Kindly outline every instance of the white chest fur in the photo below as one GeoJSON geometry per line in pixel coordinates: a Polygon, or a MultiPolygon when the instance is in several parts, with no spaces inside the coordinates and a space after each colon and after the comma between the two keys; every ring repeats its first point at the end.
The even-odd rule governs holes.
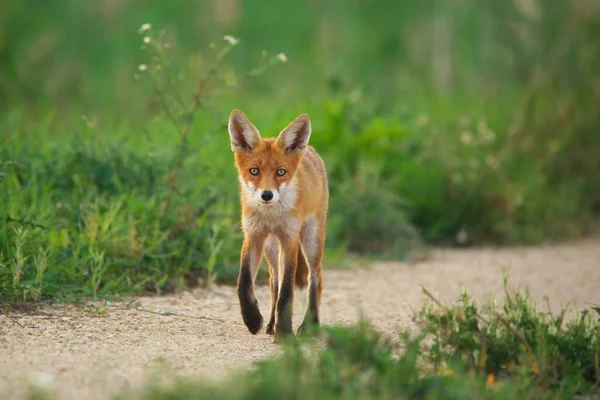
{"type": "Polygon", "coordinates": [[[242,226],[246,235],[252,236],[267,233],[288,236],[293,236],[298,232],[299,226],[299,221],[291,212],[295,205],[297,198],[297,188],[296,183],[293,178],[288,184],[282,184],[279,189],[280,200],[275,204],[269,205],[261,204],[256,200],[255,193],[252,192],[254,188],[249,185],[242,183],[242,195],[246,204],[251,210],[252,214],[242,218],[242,226]]]}

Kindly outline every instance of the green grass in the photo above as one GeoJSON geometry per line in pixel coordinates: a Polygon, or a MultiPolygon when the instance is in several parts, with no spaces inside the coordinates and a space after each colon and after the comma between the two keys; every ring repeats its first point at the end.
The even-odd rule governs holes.
{"type": "Polygon", "coordinates": [[[145,4],[131,0],[109,4],[69,2],[68,6],[44,3],[35,17],[13,0],[0,5],[0,298],[11,301],[42,298],[71,299],[82,296],[103,297],[146,291],[160,293],[218,279],[229,282],[235,278],[241,239],[237,183],[226,131],[227,116],[233,107],[244,110],[264,136],[274,136],[299,113],[310,113],[313,123],[311,142],[324,157],[330,178],[331,202],[327,242],[329,258],[342,264],[345,252],[381,258],[407,258],[422,242],[448,245],[536,243],[584,235],[600,208],[600,142],[598,138],[600,94],[596,84],[600,58],[596,43],[600,22],[591,6],[552,2],[531,11],[514,2],[384,2],[368,10],[336,0],[321,13],[301,2],[275,2],[263,9],[233,1],[225,11],[203,4],[145,4]],[[240,34],[240,44],[222,39],[224,34],[240,34]],[[288,13],[284,28],[275,13],[288,13]],[[147,21],[153,28],[136,32],[147,21]]]}
{"type": "MultiPolygon", "coordinates": [[[[63,299],[75,296],[97,296],[146,291],[157,293],[218,279],[231,282],[236,277],[241,239],[237,178],[225,128],[199,112],[193,125],[184,155],[180,155],[181,142],[170,121],[159,120],[136,126],[112,125],[90,127],[84,121],[67,124],[50,114],[45,127],[23,121],[14,129],[14,140],[0,150],[0,157],[12,163],[4,165],[0,196],[2,202],[0,240],[0,286],[4,299],[36,299],[43,295],[63,299]],[[174,190],[170,190],[174,166],[179,165],[174,190]],[[28,146],[28,141],[36,141],[40,145],[28,146]]],[[[581,206],[584,201],[578,182],[548,182],[548,171],[538,166],[535,159],[517,155],[508,144],[495,146],[482,140],[474,122],[472,142],[466,145],[460,140],[461,127],[455,126],[441,135],[434,121],[422,126],[418,117],[378,118],[354,132],[346,122],[350,111],[339,114],[327,108],[314,110],[312,143],[323,155],[330,175],[331,201],[328,229],[328,251],[343,256],[344,250],[371,256],[405,258],[422,240],[455,244],[460,230],[466,231],[469,243],[536,242],[548,237],[563,238],[583,233],[589,210],[581,206]],[[436,148],[441,145],[446,150],[441,155],[436,148]]],[[[264,127],[265,132],[276,132],[284,118],[264,127]]],[[[500,130],[495,140],[502,141],[500,130]]]]}
{"type": "Polygon", "coordinates": [[[350,327],[327,327],[320,330],[318,339],[302,338],[289,339],[282,356],[260,362],[250,371],[235,374],[216,384],[187,379],[176,379],[173,385],[163,386],[151,384],[143,390],[122,394],[118,399],[174,400],[179,399],[313,399],[512,399],[516,398],[539,399],[574,399],[597,398],[600,394],[600,310],[584,310],[575,315],[567,316],[573,310],[563,309],[557,316],[543,310],[525,293],[517,293],[507,290],[503,302],[475,302],[466,292],[450,306],[441,305],[432,295],[414,316],[418,329],[400,331],[398,337],[383,337],[366,321],[350,327]]]}

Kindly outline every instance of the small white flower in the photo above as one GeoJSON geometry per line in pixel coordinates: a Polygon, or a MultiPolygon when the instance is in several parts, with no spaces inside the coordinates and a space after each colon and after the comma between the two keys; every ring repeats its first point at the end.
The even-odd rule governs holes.
{"type": "Polygon", "coordinates": [[[151,29],[151,24],[147,23],[146,23],[142,25],[139,30],[139,33],[145,32],[151,29]]]}
{"type": "Polygon", "coordinates": [[[238,39],[234,37],[229,35],[225,35],[224,38],[224,40],[228,42],[232,45],[235,45],[239,43],[239,41],[238,39]]]}
{"type": "Polygon", "coordinates": [[[145,36],[143,39],[143,43],[148,44],[151,42],[151,38],[149,36],[145,36]]]}
{"type": "Polygon", "coordinates": [[[472,138],[471,134],[467,131],[463,131],[461,134],[461,135],[460,139],[463,144],[468,144],[471,142],[472,138]]]}
{"type": "Polygon", "coordinates": [[[287,57],[284,53],[280,53],[277,55],[277,59],[281,62],[283,63],[287,62],[287,57]]]}
{"type": "Polygon", "coordinates": [[[494,132],[488,128],[488,129],[483,132],[482,133],[481,135],[484,142],[490,143],[494,141],[495,139],[495,132],[494,132]]]}
{"type": "Polygon", "coordinates": [[[145,64],[141,64],[138,66],[138,70],[142,72],[146,71],[147,69],[147,65],[145,64]]]}
{"type": "Polygon", "coordinates": [[[499,160],[496,157],[489,155],[486,158],[486,163],[492,170],[496,170],[499,168],[500,164],[499,160]]]}
{"type": "Polygon", "coordinates": [[[480,134],[484,133],[488,128],[487,129],[487,124],[485,120],[484,119],[480,119],[477,124],[477,129],[480,134]]]}

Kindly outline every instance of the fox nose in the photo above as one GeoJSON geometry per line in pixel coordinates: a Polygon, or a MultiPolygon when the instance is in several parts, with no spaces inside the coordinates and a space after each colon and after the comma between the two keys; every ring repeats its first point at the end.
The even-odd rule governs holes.
{"type": "Polygon", "coordinates": [[[266,190],[262,192],[261,197],[264,201],[268,201],[272,200],[274,196],[273,197],[273,192],[268,190],[266,190]]]}

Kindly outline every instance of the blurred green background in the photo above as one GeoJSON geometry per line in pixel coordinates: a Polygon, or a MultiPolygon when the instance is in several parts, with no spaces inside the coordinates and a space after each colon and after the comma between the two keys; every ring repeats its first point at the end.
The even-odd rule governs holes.
{"type": "Polygon", "coordinates": [[[313,123],[311,142],[327,161],[332,199],[328,229],[328,266],[343,264],[345,252],[404,259],[421,242],[453,245],[531,243],[572,238],[588,233],[600,210],[600,3],[593,0],[426,0],[419,2],[382,0],[278,1],[255,2],[232,0],[157,2],[134,0],[2,0],[0,10],[0,294],[9,299],[108,295],[144,291],[159,292],[236,276],[240,242],[238,187],[226,130],[227,117],[232,108],[242,109],[265,136],[273,136],[299,113],[310,113],[313,123]]]}

